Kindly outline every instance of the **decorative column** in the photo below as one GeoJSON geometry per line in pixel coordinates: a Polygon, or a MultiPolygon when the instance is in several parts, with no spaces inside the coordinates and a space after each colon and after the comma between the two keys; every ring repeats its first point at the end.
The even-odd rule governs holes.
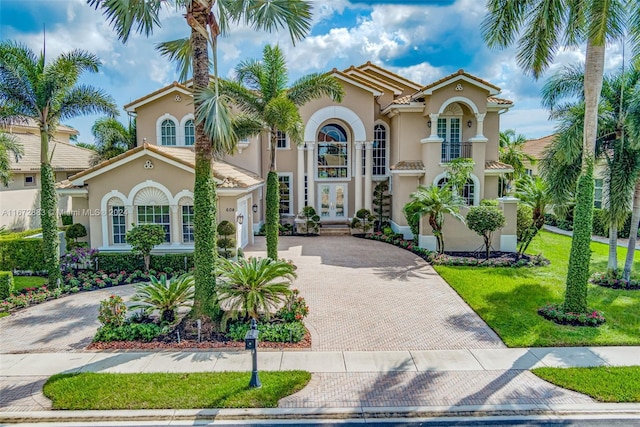
{"type": "Polygon", "coordinates": [[[136,224],[137,222],[135,216],[134,208],[133,205],[125,205],[125,212],[126,230],[128,231],[132,229],[135,222],[136,224]]]}
{"type": "Polygon", "coordinates": [[[372,152],[373,146],[373,141],[366,141],[365,143],[366,153],[365,161],[366,165],[365,173],[364,198],[364,208],[372,211],[372,180],[373,158],[372,152]]]}
{"type": "Polygon", "coordinates": [[[301,212],[304,207],[304,149],[305,149],[304,145],[298,145],[297,148],[297,210],[295,213],[301,212]]]}
{"type": "Polygon", "coordinates": [[[483,122],[486,115],[486,113],[476,113],[475,116],[476,116],[477,126],[476,136],[471,139],[472,142],[486,142],[487,140],[483,133],[483,122]]]}
{"type": "Polygon", "coordinates": [[[170,223],[170,227],[171,245],[178,245],[181,243],[180,228],[180,221],[178,213],[178,205],[170,205],[171,216],[170,223]]]}
{"type": "Polygon", "coordinates": [[[356,142],[355,145],[356,150],[355,165],[355,213],[362,208],[362,178],[363,150],[364,142],[356,142]]]}
{"type": "Polygon", "coordinates": [[[314,165],[315,157],[314,152],[315,142],[306,142],[307,150],[307,183],[308,205],[309,206],[315,207],[315,170],[314,165]]]}

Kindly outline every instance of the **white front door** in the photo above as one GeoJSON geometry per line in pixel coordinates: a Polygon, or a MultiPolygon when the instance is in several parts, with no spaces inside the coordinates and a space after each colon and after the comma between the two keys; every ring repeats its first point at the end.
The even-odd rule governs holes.
{"type": "Polygon", "coordinates": [[[330,184],[319,184],[318,187],[319,191],[318,196],[319,215],[322,220],[347,220],[347,183],[332,183],[330,184]]]}
{"type": "Polygon", "coordinates": [[[248,199],[245,198],[244,200],[239,200],[237,206],[237,217],[242,216],[242,223],[237,222],[236,220],[237,232],[236,240],[239,244],[239,248],[244,248],[249,242],[249,238],[248,231],[251,226],[249,223],[250,219],[248,212],[248,199]]]}

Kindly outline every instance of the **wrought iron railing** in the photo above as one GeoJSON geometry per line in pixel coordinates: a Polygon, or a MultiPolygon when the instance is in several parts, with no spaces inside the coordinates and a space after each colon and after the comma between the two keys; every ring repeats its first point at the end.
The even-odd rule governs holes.
{"type": "Polygon", "coordinates": [[[441,163],[447,163],[458,158],[472,158],[472,143],[467,141],[468,142],[458,142],[442,141],[441,163]]]}

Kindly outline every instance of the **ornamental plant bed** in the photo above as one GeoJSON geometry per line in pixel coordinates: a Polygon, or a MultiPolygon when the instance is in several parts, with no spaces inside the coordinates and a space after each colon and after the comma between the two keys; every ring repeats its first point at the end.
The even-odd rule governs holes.
{"type": "Polygon", "coordinates": [[[635,290],[640,290],[640,280],[632,278],[628,281],[625,280],[620,277],[613,277],[609,274],[605,272],[598,272],[591,275],[590,282],[597,285],[614,289],[635,290]]]}
{"type": "MultiPolygon", "coordinates": [[[[229,349],[244,350],[244,341],[233,341],[218,330],[211,320],[202,320],[199,342],[198,338],[197,321],[185,316],[171,331],[156,338],[149,342],[135,341],[92,342],[86,349],[93,350],[144,350],[167,349],[229,349]]],[[[259,348],[268,349],[311,349],[311,336],[307,329],[304,337],[300,342],[292,343],[259,341],[259,348]]]]}
{"type": "Polygon", "coordinates": [[[599,326],[605,322],[605,316],[600,312],[595,310],[591,310],[587,313],[579,313],[565,312],[561,304],[547,304],[538,310],[538,312],[541,316],[558,324],[564,325],[581,326],[588,326],[595,327],[599,326]]]}

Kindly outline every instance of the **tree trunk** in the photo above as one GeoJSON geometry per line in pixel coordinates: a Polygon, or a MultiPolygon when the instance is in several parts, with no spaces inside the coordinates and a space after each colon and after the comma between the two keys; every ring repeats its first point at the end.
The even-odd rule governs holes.
{"type": "MultiPolygon", "coordinates": [[[[193,311],[195,316],[208,316],[214,319],[218,318],[220,314],[216,293],[215,261],[216,257],[216,230],[217,200],[215,183],[212,171],[212,143],[204,132],[204,122],[195,122],[195,158],[194,211],[194,235],[195,293],[193,311]]],[[[207,39],[195,29],[191,27],[191,41],[193,48],[193,81],[194,93],[209,86],[209,56],[207,39]]],[[[203,28],[207,28],[207,18],[212,6],[211,2],[204,6],[197,2],[193,2],[188,10],[192,15],[194,20],[203,28]]],[[[194,96],[194,108],[197,113],[202,104],[194,96]]]]}
{"type": "Polygon", "coordinates": [[[563,305],[565,310],[576,313],[585,313],[587,309],[587,288],[591,253],[590,246],[593,217],[593,204],[594,194],[593,169],[595,145],[597,134],[598,106],[603,81],[605,46],[595,45],[591,39],[587,43],[584,81],[585,109],[582,162],[581,175],[579,179],[576,197],[577,202],[574,217],[574,228],[566,284],[565,300],[563,305]]]}
{"type": "Polygon", "coordinates": [[[58,281],[61,277],[59,258],[59,245],[57,227],[57,200],[55,188],[55,177],[53,169],[50,163],[48,150],[49,144],[49,126],[43,119],[40,125],[41,149],[41,179],[40,202],[40,216],[42,229],[43,243],[43,253],[48,275],[48,282],[50,286],[56,286],[58,281]]]}
{"type": "Polygon", "coordinates": [[[635,248],[637,241],[638,227],[640,220],[640,178],[636,184],[633,201],[633,207],[632,211],[630,232],[627,252],[623,274],[623,280],[629,281],[634,260],[635,252],[635,248]]]}
{"type": "Polygon", "coordinates": [[[616,275],[618,267],[617,252],[618,228],[617,221],[613,220],[609,227],[609,246],[608,265],[607,269],[609,274],[616,275]]]}
{"type": "Polygon", "coordinates": [[[265,229],[266,236],[267,256],[274,260],[278,259],[279,217],[279,183],[276,168],[276,161],[277,129],[271,129],[269,133],[270,145],[270,164],[267,181],[266,201],[265,214],[266,218],[265,229]]]}

